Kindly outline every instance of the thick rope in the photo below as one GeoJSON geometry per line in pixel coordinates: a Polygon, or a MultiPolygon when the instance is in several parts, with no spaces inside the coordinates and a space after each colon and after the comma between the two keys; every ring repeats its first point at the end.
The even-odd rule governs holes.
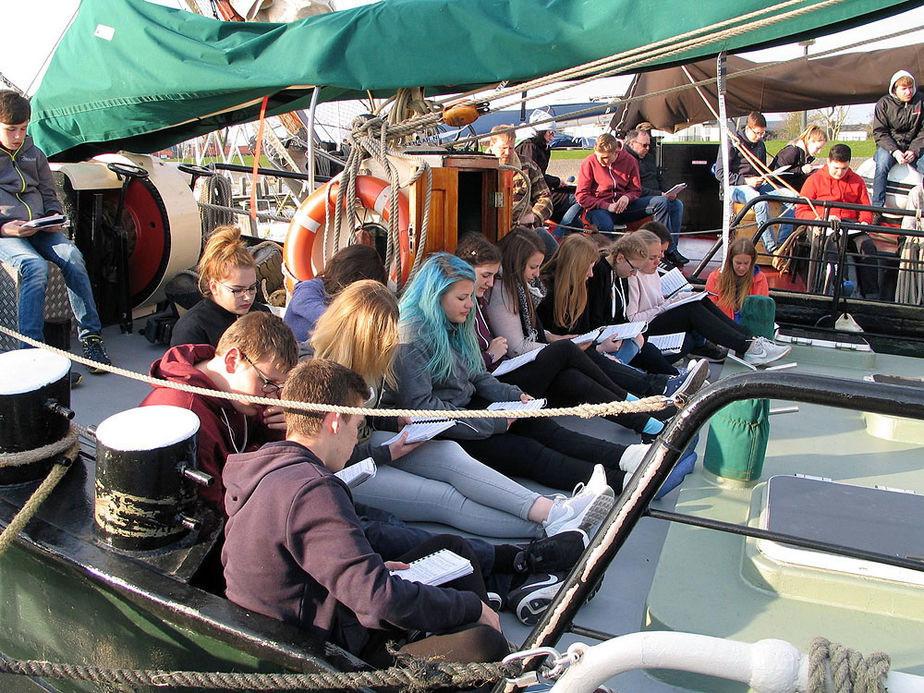
{"type": "Polygon", "coordinates": [[[353,415],[417,418],[452,418],[458,420],[472,418],[546,418],[558,416],[576,416],[581,418],[658,411],[674,403],[671,399],[662,395],[646,397],[632,402],[624,401],[530,410],[430,410],[353,407],[305,402],[266,397],[243,395],[167,381],[106,364],[99,363],[37,341],[0,324],[1,332],[37,348],[41,348],[92,368],[102,370],[158,387],[166,387],[204,396],[230,400],[235,400],[268,406],[280,406],[286,409],[316,412],[336,412],[353,415]]]}
{"type": "Polygon", "coordinates": [[[68,450],[77,440],[79,433],[76,426],[72,425],[66,435],[58,440],[39,447],[19,452],[0,452],[0,468],[14,467],[41,461],[68,450]]]}
{"type": "Polygon", "coordinates": [[[821,636],[812,640],[810,648],[809,677],[808,693],[823,693],[828,690],[826,686],[826,672],[830,668],[834,693],[886,693],[885,680],[890,667],[890,658],[886,653],[876,652],[864,658],[860,652],[829,641],[821,636]]]}
{"type": "Polygon", "coordinates": [[[33,660],[0,660],[0,673],[57,679],[77,680],[133,686],[184,687],[231,690],[337,690],[387,686],[398,687],[401,691],[420,692],[449,686],[468,687],[481,685],[519,674],[522,670],[521,664],[481,663],[459,664],[400,655],[399,662],[403,665],[377,671],[357,672],[323,672],[310,674],[211,672],[118,669],[57,663],[33,660]]]}
{"type": "MultiPolygon", "coordinates": [[[[11,546],[15,538],[27,524],[64,476],[79,453],[79,442],[76,436],[76,432],[73,427],[65,440],[71,441],[63,460],[55,464],[45,478],[0,535],[0,557],[11,546]]],[[[45,459],[48,457],[41,457],[37,459],[45,459]]]]}

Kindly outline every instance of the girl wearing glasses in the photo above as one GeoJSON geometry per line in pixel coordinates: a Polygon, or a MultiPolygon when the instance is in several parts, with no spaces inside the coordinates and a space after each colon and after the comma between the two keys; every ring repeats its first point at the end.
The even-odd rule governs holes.
{"type": "Polygon", "coordinates": [[[255,303],[257,288],[256,262],[241,238],[241,232],[236,226],[217,226],[208,241],[197,266],[199,277],[199,287],[204,299],[179,318],[172,331],[171,346],[182,344],[208,344],[215,346],[226,329],[240,317],[254,310],[269,311],[263,303],[255,303]]]}
{"type": "MultiPolygon", "coordinates": [[[[547,286],[539,277],[542,260],[541,249],[531,230],[516,229],[501,240],[501,280],[488,294],[482,292],[485,303],[485,314],[491,332],[505,340],[506,355],[514,357],[542,348],[536,367],[524,366],[502,378],[519,386],[535,396],[545,396],[555,405],[570,405],[632,399],[651,395],[672,394],[680,386],[682,379],[669,386],[667,376],[646,374],[611,360],[591,347],[585,351],[569,338],[590,330],[547,330],[539,312],[543,304],[550,300],[546,295],[547,286]],[[558,361],[554,368],[546,364],[551,359],[558,361]]],[[[566,239],[553,257],[572,256],[571,250],[588,251],[580,261],[583,280],[597,255],[596,249],[590,241],[577,233],[566,239]]],[[[617,423],[639,433],[654,435],[662,430],[663,422],[644,414],[622,414],[612,418],[617,423]]],[[[658,418],[667,419],[677,411],[670,407],[655,414],[658,418]]]]}

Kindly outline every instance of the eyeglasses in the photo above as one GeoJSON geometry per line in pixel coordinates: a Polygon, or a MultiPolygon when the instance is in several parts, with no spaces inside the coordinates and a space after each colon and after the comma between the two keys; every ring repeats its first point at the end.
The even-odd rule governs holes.
{"type": "Polygon", "coordinates": [[[754,135],[758,139],[763,138],[766,134],[766,130],[757,130],[750,127],[745,128],[754,135]]]}
{"type": "Polygon", "coordinates": [[[624,256],[624,259],[631,269],[631,271],[638,273],[641,270],[633,264],[628,258],[624,256]]]}
{"type": "Polygon", "coordinates": [[[235,297],[242,295],[255,295],[257,292],[257,285],[255,284],[242,288],[234,288],[225,284],[221,282],[218,282],[221,286],[225,288],[235,297]]]}
{"type": "Polygon", "coordinates": [[[263,384],[261,389],[264,395],[270,396],[278,394],[282,389],[284,385],[277,384],[266,376],[244,352],[240,351],[241,357],[254,369],[263,384]]]}

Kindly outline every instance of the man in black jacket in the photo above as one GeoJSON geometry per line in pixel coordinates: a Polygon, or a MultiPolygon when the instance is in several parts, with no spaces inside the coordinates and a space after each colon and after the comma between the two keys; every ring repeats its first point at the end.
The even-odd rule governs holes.
{"type": "Polygon", "coordinates": [[[904,70],[899,70],[892,76],[888,94],[879,99],[875,108],[873,124],[873,134],[877,147],[874,157],[876,167],[874,176],[872,204],[880,207],[885,205],[885,196],[888,173],[895,163],[912,165],[924,176],[924,115],[921,110],[924,105],[924,94],[918,91],[912,74],[904,70]]]}
{"type": "Polygon", "coordinates": [[[671,234],[671,241],[663,259],[678,268],[688,264],[689,259],[682,255],[678,250],[679,234],[683,217],[683,204],[677,197],[677,192],[665,194],[668,188],[664,183],[655,156],[651,151],[652,143],[650,131],[645,129],[632,129],[626,135],[627,150],[638,160],[641,185],[641,197],[650,198],[649,205],[659,205],[666,208],[667,215],[664,222],[671,234]]]}

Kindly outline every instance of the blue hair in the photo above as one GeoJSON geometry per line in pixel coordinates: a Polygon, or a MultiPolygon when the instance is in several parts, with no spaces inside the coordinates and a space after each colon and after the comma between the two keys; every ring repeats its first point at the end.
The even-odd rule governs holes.
{"type": "Polygon", "coordinates": [[[400,314],[399,327],[405,340],[417,340],[432,346],[433,353],[425,369],[435,381],[442,381],[451,377],[454,370],[453,350],[457,353],[471,372],[479,372],[485,369],[477,341],[474,324],[474,309],[469,314],[464,324],[453,324],[447,318],[441,304],[442,298],[452,285],[461,280],[476,281],[473,267],[456,256],[446,253],[434,253],[427,258],[403,294],[399,302],[400,314]]]}

